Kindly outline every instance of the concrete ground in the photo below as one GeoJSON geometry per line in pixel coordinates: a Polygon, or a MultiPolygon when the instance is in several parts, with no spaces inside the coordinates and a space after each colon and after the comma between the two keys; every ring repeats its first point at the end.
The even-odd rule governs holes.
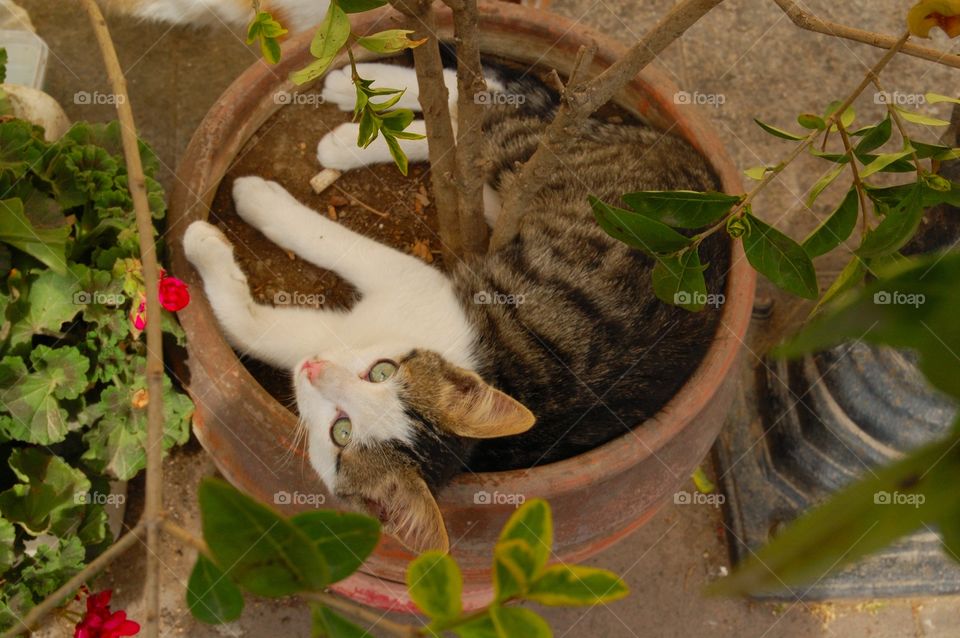
{"type": "MultiPolygon", "coordinates": [[[[960,635],[960,607],[957,599],[932,599],[774,604],[703,598],[702,586],[730,568],[719,511],[709,506],[669,506],[630,538],[588,562],[621,573],[633,591],[629,599],[592,610],[551,610],[546,612],[558,636],[632,637],[747,636],[805,637],[809,636],[944,637],[960,635]]],[[[740,168],[775,162],[789,152],[789,144],[766,136],[751,121],[754,116],[787,127],[798,112],[820,111],[827,102],[845,97],[880,54],[876,49],[797,30],[772,2],[728,0],[665,52],[659,61],[681,88],[711,104],[703,107],[740,168]]],[[[224,27],[210,28],[148,24],[114,17],[109,22],[129,84],[131,98],[142,136],[153,145],[165,165],[162,180],[168,188],[173,182],[173,167],[210,104],[245,67],[258,62],[259,54],[243,43],[241,35],[224,27]]],[[[113,106],[79,99],[78,93],[110,92],[87,21],[75,4],[54,0],[23,0],[39,32],[52,47],[46,89],[63,104],[71,118],[100,121],[114,118],[113,106]]],[[[250,601],[242,619],[222,629],[199,626],[191,620],[183,602],[183,589],[192,561],[192,552],[167,544],[163,546],[165,636],[308,636],[309,617],[305,607],[291,601],[250,601]]],[[[804,157],[757,200],[755,211],[800,235],[837,202],[839,193],[828,192],[811,212],[801,201],[825,166],[804,157]]],[[[657,16],[674,4],[672,0],[554,0],[550,9],[628,42],[639,37],[657,16]]],[[[822,16],[855,26],[895,34],[901,33],[907,4],[899,0],[809,0],[804,6],[822,16]]],[[[195,442],[168,458],[166,506],[185,527],[198,526],[194,497],[196,481],[214,469],[195,442]]],[[[930,91],[956,95],[955,71],[903,57],[892,62],[883,78],[888,90],[908,95],[930,91]]],[[[135,618],[140,617],[139,599],[143,572],[142,554],[132,552],[114,566],[103,581],[116,589],[115,600],[135,618]]],[[[875,118],[881,109],[869,91],[856,105],[860,114],[875,118]]],[[[802,311],[794,305],[780,301],[778,327],[802,311]]],[[[835,263],[818,264],[824,278],[836,273],[835,263]]],[[[754,330],[753,344],[765,342],[771,335],[754,330]]],[[[945,107],[923,107],[930,114],[946,116],[945,107]]],[[[48,635],[64,635],[66,626],[57,626],[48,635]]],[[[760,294],[773,294],[763,282],[760,294]]]]}

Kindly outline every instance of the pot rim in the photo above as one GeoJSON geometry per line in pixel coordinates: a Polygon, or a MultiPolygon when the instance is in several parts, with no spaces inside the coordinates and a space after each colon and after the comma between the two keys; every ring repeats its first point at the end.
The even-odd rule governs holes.
{"type": "MultiPolygon", "coordinates": [[[[506,492],[528,493],[531,479],[536,478],[538,496],[547,498],[568,491],[589,468],[596,482],[619,474],[652,455],[706,408],[736,360],[750,321],[756,278],[738,242],[732,240],[731,262],[725,292],[726,297],[716,334],[699,365],[672,399],[654,416],[607,443],[576,457],[527,469],[460,474],[436,496],[439,506],[462,507],[481,488],[506,492]]],[[[296,92],[316,86],[294,87],[289,80],[277,80],[298,66],[295,55],[306,48],[313,34],[309,31],[285,41],[280,64],[271,67],[261,60],[247,68],[223,93],[198,126],[177,168],[177,176],[188,170],[187,179],[177,179],[169,207],[184,210],[183,219],[206,218],[209,205],[232,161],[266,118],[284,106],[280,103],[266,104],[278,91],[296,92]],[[225,144],[235,151],[226,163],[217,164],[212,156],[225,144]],[[202,193],[194,192],[187,183],[211,184],[202,193]],[[254,127],[249,123],[259,117],[261,121],[254,127]],[[203,213],[190,213],[199,206],[203,213]]],[[[676,103],[677,85],[655,65],[648,65],[625,90],[644,101],[638,106],[620,94],[614,101],[662,129],[668,125],[698,149],[720,178],[725,193],[742,194],[740,175],[711,126],[694,105],[676,103]]],[[[592,29],[561,16],[503,2],[479,2],[481,35],[488,29],[507,26],[517,38],[529,33],[564,34],[534,64],[559,56],[571,64],[579,43],[593,41],[598,46],[592,69],[599,72],[623,54],[627,48],[592,29]]],[[[287,413],[290,426],[295,425],[295,416],[281,406],[252,376],[223,337],[207,300],[203,297],[182,312],[191,321],[212,324],[219,338],[203,344],[203,360],[236,365],[236,373],[264,409],[287,413]]],[[[356,32],[369,32],[399,18],[393,10],[386,8],[352,17],[356,32]]],[[[438,5],[435,10],[441,39],[451,40],[452,19],[448,8],[438,5]]],[[[178,252],[185,224],[171,229],[173,252],[178,252]]],[[[200,282],[189,266],[179,274],[192,283],[200,282]]],[[[358,49],[357,60],[368,60],[380,57],[358,49]]],[[[330,68],[337,68],[347,61],[342,53],[330,68]]]]}

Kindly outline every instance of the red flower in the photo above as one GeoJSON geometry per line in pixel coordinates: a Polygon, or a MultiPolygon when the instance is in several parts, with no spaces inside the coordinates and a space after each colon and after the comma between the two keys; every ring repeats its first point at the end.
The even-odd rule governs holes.
{"type": "Polygon", "coordinates": [[[75,627],[74,638],[120,638],[128,636],[133,636],[139,633],[140,624],[126,618],[126,612],[119,610],[111,613],[110,606],[111,590],[105,590],[96,594],[88,595],[86,602],[87,613],[75,627]]]}
{"type": "Polygon", "coordinates": [[[190,300],[188,285],[178,278],[167,276],[165,272],[161,272],[161,278],[159,284],[159,296],[161,304],[165,309],[174,312],[178,311],[187,306],[190,300]]]}
{"type": "Polygon", "coordinates": [[[130,317],[135,329],[142,332],[146,326],[146,305],[145,300],[141,300],[136,310],[132,312],[130,317]]]}

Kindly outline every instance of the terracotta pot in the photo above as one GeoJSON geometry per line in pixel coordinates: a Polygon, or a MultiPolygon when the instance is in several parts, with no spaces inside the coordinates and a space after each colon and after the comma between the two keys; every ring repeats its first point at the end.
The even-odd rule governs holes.
{"type": "MultiPolygon", "coordinates": [[[[755,287],[755,274],[735,247],[721,326],[706,356],[689,381],[659,414],[620,438],[577,458],[533,469],[461,476],[438,496],[456,557],[465,573],[465,604],[471,608],[485,602],[491,594],[489,572],[493,543],[514,506],[508,503],[483,504],[482,493],[548,498],[555,515],[555,552],[563,561],[580,561],[625,537],[649,519],[682,484],[709,451],[731,403],[737,376],[731,373],[747,329],[755,287]]],[[[224,339],[206,300],[200,295],[180,314],[189,342],[190,391],[198,406],[194,422],[195,433],[225,476],[243,490],[291,514],[305,507],[296,503],[277,503],[277,493],[325,494],[325,489],[307,466],[298,462],[279,463],[289,446],[297,419],[255,382],[224,339]]],[[[202,284],[182,254],[180,240],[188,222],[204,218],[220,181],[246,140],[280,107],[273,93],[297,90],[283,77],[312,61],[309,51],[310,33],[286,42],[279,66],[255,63],[229,87],[198,128],[180,165],[169,216],[172,232],[173,269],[198,291],[202,284]]],[[[483,4],[481,19],[483,52],[568,73],[579,46],[593,42],[599,46],[593,65],[598,72],[624,53],[624,47],[565,18],[506,3],[483,4]]],[[[693,106],[675,103],[676,86],[660,71],[649,67],[622,92],[616,102],[656,125],[688,139],[711,162],[728,193],[742,193],[738,173],[709,124],[693,106]]],[[[387,536],[361,572],[338,585],[338,590],[364,603],[397,610],[413,610],[402,582],[410,554],[387,536]]],[[[390,28],[394,19],[388,10],[354,16],[354,30],[360,33],[390,28]]],[[[438,16],[441,38],[452,36],[451,15],[440,7],[438,16]]],[[[371,59],[373,55],[360,51],[360,58],[371,59]]],[[[329,496],[326,505],[337,506],[329,496]]]]}

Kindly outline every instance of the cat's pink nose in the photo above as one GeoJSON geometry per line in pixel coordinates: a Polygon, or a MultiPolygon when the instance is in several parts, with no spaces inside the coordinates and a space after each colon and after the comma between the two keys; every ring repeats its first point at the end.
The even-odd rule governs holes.
{"type": "Polygon", "coordinates": [[[309,381],[313,381],[323,373],[327,363],[325,360],[313,359],[303,363],[301,369],[306,375],[309,381]]]}

